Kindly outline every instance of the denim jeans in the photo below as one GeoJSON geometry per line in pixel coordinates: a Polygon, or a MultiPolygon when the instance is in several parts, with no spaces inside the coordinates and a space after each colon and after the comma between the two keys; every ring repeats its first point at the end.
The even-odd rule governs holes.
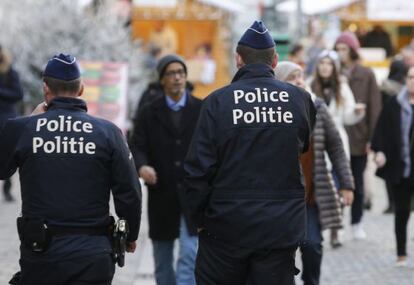
{"type": "Polygon", "coordinates": [[[322,258],[322,241],[323,241],[319,219],[319,211],[316,205],[312,205],[306,204],[307,212],[307,236],[305,242],[301,247],[303,268],[302,280],[304,281],[304,285],[318,285],[319,283],[321,266],[322,258]]]}
{"type": "Polygon", "coordinates": [[[153,254],[155,265],[155,277],[157,285],[176,285],[175,278],[175,274],[173,266],[173,258],[174,240],[152,240],[153,248],[153,254]]]}
{"type": "Polygon", "coordinates": [[[155,277],[157,285],[196,285],[194,272],[195,268],[195,262],[198,244],[198,237],[189,235],[184,219],[185,218],[181,218],[179,244],[179,254],[177,262],[177,269],[175,275],[174,268],[174,258],[173,254],[174,248],[174,240],[169,240],[165,241],[159,240],[152,240],[153,248],[153,253],[155,265],[155,277]]]}

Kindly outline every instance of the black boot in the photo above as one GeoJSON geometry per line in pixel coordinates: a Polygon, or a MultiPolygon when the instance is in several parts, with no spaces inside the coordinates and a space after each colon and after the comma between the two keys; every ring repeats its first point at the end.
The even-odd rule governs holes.
{"type": "Polygon", "coordinates": [[[389,205],[387,209],[385,209],[383,213],[385,214],[389,214],[394,213],[394,207],[391,205],[389,205]]]}
{"type": "Polygon", "coordinates": [[[371,210],[372,206],[372,204],[371,199],[367,199],[364,203],[364,209],[367,210],[371,210]]]}
{"type": "Polygon", "coordinates": [[[14,199],[10,192],[11,192],[11,181],[10,179],[6,179],[4,182],[3,189],[4,198],[6,202],[10,202],[14,201],[14,199]]]}

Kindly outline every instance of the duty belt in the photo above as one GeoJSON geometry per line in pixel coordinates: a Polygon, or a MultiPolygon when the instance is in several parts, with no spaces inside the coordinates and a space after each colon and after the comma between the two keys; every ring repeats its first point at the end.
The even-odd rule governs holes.
{"type": "Polygon", "coordinates": [[[110,236],[110,230],[109,226],[101,227],[81,227],[65,226],[61,226],[49,225],[48,227],[48,231],[51,236],[56,236],[77,235],[97,235],[110,236]]]}

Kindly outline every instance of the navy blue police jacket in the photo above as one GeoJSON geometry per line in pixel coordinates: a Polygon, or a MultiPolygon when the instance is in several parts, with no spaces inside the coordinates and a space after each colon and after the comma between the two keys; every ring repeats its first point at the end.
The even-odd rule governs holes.
{"type": "Polygon", "coordinates": [[[270,248],[285,248],[298,245],[305,235],[305,214],[304,185],[299,158],[308,148],[315,119],[315,108],[310,96],[306,91],[292,85],[275,80],[272,67],[262,64],[251,64],[243,67],[237,72],[231,84],[214,92],[205,99],[185,163],[186,179],[185,197],[198,228],[202,228],[217,239],[240,247],[257,249],[270,248]]]}
{"type": "MultiPolygon", "coordinates": [[[[22,203],[22,216],[30,218],[43,218],[50,225],[74,227],[103,227],[109,225],[109,209],[110,191],[113,195],[116,214],[128,221],[130,229],[129,240],[134,242],[139,234],[141,211],[141,189],[133,159],[121,131],[111,122],[88,115],[85,101],[75,98],[57,97],[50,102],[47,112],[42,114],[8,120],[0,136],[0,179],[8,178],[19,168],[22,203]]],[[[54,237],[50,247],[43,256],[46,259],[56,258],[61,259],[101,253],[107,253],[111,251],[109,240],[106,236],[75,236],[54,237]]],[[[27,253],[28,258],[35,257],[27,253]]],[[[37,258],[41,257],[38,253],[37,258]]]]}

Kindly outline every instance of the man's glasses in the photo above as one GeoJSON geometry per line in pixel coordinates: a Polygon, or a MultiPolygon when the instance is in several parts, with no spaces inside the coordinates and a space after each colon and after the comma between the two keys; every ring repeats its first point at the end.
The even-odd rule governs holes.
{"type": "Polygon", "coordinates": [[[171,70],[164,73],[165,76],[171,78],[176,77],[177,74],[179,77],[183,77],[187,74],[186,73],[184,69],[180,69],[178,70],[171,70]]]}

